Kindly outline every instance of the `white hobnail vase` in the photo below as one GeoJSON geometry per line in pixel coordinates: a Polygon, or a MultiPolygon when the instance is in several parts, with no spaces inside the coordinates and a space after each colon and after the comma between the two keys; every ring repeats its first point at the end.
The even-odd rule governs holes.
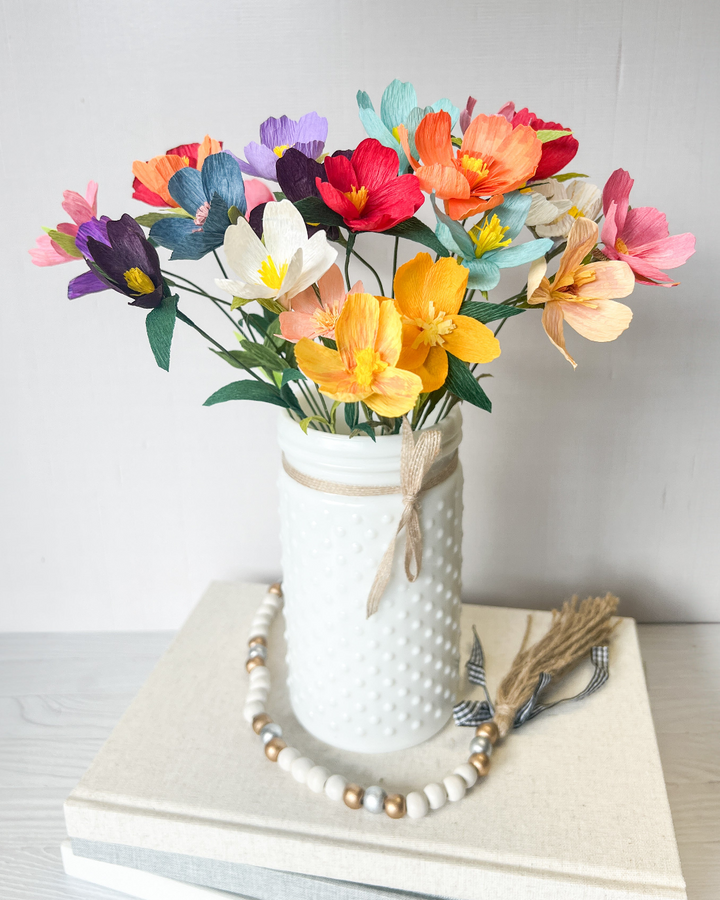
{"type": "MultiPolygon", "coordinates": [[[[404,569],[405,533],[398,538],[390,580],[374,616],[366,618],[366,603],[379,563],[397,528],[403,505],[401,495],[347,496],[322,492],[300,484],[281,469],[279,483],[284,604],[290,701],[300,723],[316,737],[337,748],[373,754],[413,747],[437,733],[450,717],[457,693],[461,602],[462,474],[460,464],[445,481],[421,494],[420,521],[424,544],[422,568],[416,582],[408,582],[404,569]]],[[[279,446],[290,465],[305,476],[353,486],[399,485],[401,436],[355,437],[309,430],[307,434],[284,413],[279,420],[279,446]]],[[[458,447],[462,436],[462,418],[458,406],[436,427],[442,432],[442,449],[428,477],[442,467],[458,447]]]]}

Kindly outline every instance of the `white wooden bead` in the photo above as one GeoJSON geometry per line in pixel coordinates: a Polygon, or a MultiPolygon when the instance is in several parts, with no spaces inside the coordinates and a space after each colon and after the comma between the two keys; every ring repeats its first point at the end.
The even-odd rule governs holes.
{"type": "Polygon", "coordinates": [[[253,620],[254,623],[261,623],[263,622],[269,625],[275,617],[275,611],[269,608],[259,607],[261,608],[257,611],[253,620]]]}
{"type": "Polygon", "coordinates": [[[260,608],[267,608],[271,609],[275,611],[279,610],[282,604],[282,601],[278,595],[274,594],[267,594],[262,603],[260,608]]]}
{"type": "Polygon", "coordinates": [[[447,794],[448,799],[452,802],[458,801],[464,797],[467,790],[466,782],[460,775],[455,774],[444,777],[443,781],[447,794]]]}
{"type": "Polygon", "coordinates": [[[427,798],[430,808],[434,810],[443,807],[447,800],[447,794],[444,786],[437,783],[431,783],[424,788],[424,792],[427,798]]]}
{"type": "Polygon", "coordinates": [[[255,619],[251,626],[249,636],[251,637],[262,636],[267,639],[269,632],[269,623],[264,619],[255,619]]]}
{"type": "Polygon", "coordinates": [[[253,668],[249,674],[249,681],[252,688],[264,686],[269,690],[271,683],[271,677],[269,672],[265,666],[258,666],[253,668]]]}
{"type": "Polygon", "coordinates": [[[467,788],[471,788],[478,780],[478,773],[474,766],[468,763],[464,763],[454,769],[454,774],[458,775],[464,779],[467,788]]]}
{"type": "Polygon", "coordinates": [[[293,762],[290,770],[294,779],[300,783],[304,784],[311,769],[315,767],[315,763],[310,759],[306,757],[300,757],[293,762]]]}
{"type": "Polygon", "coordinates": [[[277,762],[281,769],[285,771],[290,772],[293,763],[301,757],[301,752],[293,747],[287,746],[281,750],[278,756],[277,762]]]}
{"type": "Polygon", "coordinates": [[[245,704],[243,712],[243,715],[246,721],[251,724],[255,716],[265,712],[266,711],[264,702],[259,701],[253,701],[245,704]]]}
{"type": "Polygon", "coordinates": [[[315,765],[308,773],[306,779],[307,786],[315,793],[322,793],[326,782],[330,775],[329,770],[324,767],[315,765]]]}
{"type": "Polygon", "coordinates": [[[331,800],[339,801],[343,799],[344,790],[348,782],[342,775],[334,774],[329,777],[326,782],[324,788],[325,793],[331,800]]]}
{"type": "Polygon", "coordinates": [[[415,819],[424,817],[428,813],[429,807],[428,799],[424,793],[416,792],[407,793],[406,800],[406,809],[408,817],[415,819]]]}
{"type": "Polygon", "coordinates": [[[268,689],[264,687],[251,687],[246,694],[245,702],[248,703],[256,701],[259,701],[264,704],[267,702],[268,693],[268,689]]]}

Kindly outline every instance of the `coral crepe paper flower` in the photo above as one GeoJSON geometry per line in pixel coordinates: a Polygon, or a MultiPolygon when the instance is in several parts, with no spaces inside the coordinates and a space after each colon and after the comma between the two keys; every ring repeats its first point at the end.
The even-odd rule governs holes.
{"type": "Polygon", "coordinates": [[[396,367],[402,349],[402,326],[400,316],[391,300],[378,298],[366,293],[356,293],[348,296],[336,325],[337,351],[303,337],[294,347],[298,366],[307,377],[318,385],[320,391],[334,400],[347,403],[362,401],[381,416],[392,417],[404,415],[414,406],[422,387],[421,379],[417,375],[396,367]]]}
{"type": "Polygon", "coordinates": [[[502,116],[478,116],[472,120],[464,134],[461,147],[455,152],[452,144],[450,116],[445,112],[429,114],[420,123],[415,134],[415,142],[421,163],[411,156],[405,130],[401,125],[399,132],[403,146],[423,190],[445,201],[445,211],[452,219],[461,220],[503,203],[504,194],[522,186],[534,175],[542,153],[542,144],[530,126],[522,125],[515,128],[502,116]]]}
{"type": "MultiPolygon", "coordinates": [[[[336,324],[347,297],[342,274],[338,266],[334,264],[319,280],[317,285],[320,300],[312,286],[293,297],[291,303],[291,310],[280,314],[279,319],[283,337],[295,343],[304,337],[311,339],[322,337],[334,339],[336,324]]],[[[350,293],[363,293],[365,289],[361,280],[351,287],[350,293]]]]}
{"type": "Polygon", "coordinates": [[[172,197],[168,188],[168,183],[171,177],[182,168],[202,169],[204,161],[207,156],[221,152],[223,144],[206,135],[202,143],[185,144],[168,150],[165,155],[157,156],[146,162],[138,161],[133,162],[132,171],[134,176],[133,189],[133,198],[154,206],[167,207],[178,207],[178,203],[172,197]]]}
{"type": "Polygon", "coordinates": [[[444,385],[448,372],[448,353],[469,363],[487,363],[500,355],[499,342],[487,326],[470,317],[458,314],[467,287],[468,271],[451,258],[443,258],[433,263],[429,254],[421,253],[398,269],[394,282],[395,304],[402,318],[402,350],[398,366],[416,373],[422,380],[423,393],[433,391],[444,385]]]}
{"type": "Polygon", "coordinates": [[[329,245],[324,232],[318,232],[309,238],[302,216],[289,200],[265,204],[263,215],[263,241],[259,239],[249,223],[243,217],[225,231],[224,248],[228,263],[238,277],[237,279],[216,279],[216,285],[234,295],[233,307],[242,305],[241,300],[258,300],[273,307],[288,308],[290,300],[317,281],[335,262],[337,251],[329,245]]]}
{"type": "MultiPolygon", "coordinates": [[[[58,224],[56,231],[74,239],[78,231],[78,227],[97,215],[97,196],[98,184],[91,180],[88,184],[85,197],[74,191],[67,190],[63,192],[62,208],[71,217],[72,221],[58,224]]],[[[69,252],[52,239],[48,233],[36,238],[36,247],[29,250],[32,261],[35,265],[43,267],[56,265],[76,260],[82,257],[80,252],[75,253],[69,252]]]]}
{"type": "Polygon", "coordinates": [[[398,158],[395,151],[384,146],[377,140],[369,138],[360,143],[349,159],[343,155],[328,157],[324,161],[327,183],[317,177],[316,185],[326,205],[342,216],[347,227],[354,232],[366,231],[379,232],[385,231],[410,218],[424,202],[418,179],[412,174],[398,176],[398,158]]]}
{"type": "Polygon", "coordinates": [[[669,287],[678,285],[662,269],[675,268],[685,263],[695,251],[695,237],[690,233],[670,236],[666,215],[651,207],[629,208],[629,196],[634,182],[627,171],[618,168],[610,177],[603,191],[603,210],[606,218],[602,229],[603,254],[610,259],[626,262],[634,272],[637,281],[641,283],[669,287]]]}
{"type": "MultiPolygon", "coordinates": [[[[575,156],[579,147],[577,139],[572,135],[565,135],[550,141],[543,143],[541,159],[534,176],[534,180],[543,180],[561,171],[575,156]]],[[[529,125],[535,131],[564,131],[569,130],[558,123],[545,121],[540,119],[527,108],[515,112],[515,103],[507,103],[499,113],[507,118],[513,127],[520,125],[529,125]]]]}
{"type": "Polygon", "coordinates": [[[615,302],[615,298],[623,298],[632,293],[635,281],[632,271],[625,262],[595,262],[583,265],[582,261],[595,247],[598,235],[598,225],[587,218],[578,218],[571,229],[557,272],[551,282],[546,276],[547,262],[543,259],[536,260],[530,267],[527,292],[528,303],[532,305],[544,304],[542,323],[549,338],[574,368],[577,364],[566,351],[563,330],[564,321],[589,340],[604,342],[615,340],[630,324],[633,312],[626,305],[615,302]]]}

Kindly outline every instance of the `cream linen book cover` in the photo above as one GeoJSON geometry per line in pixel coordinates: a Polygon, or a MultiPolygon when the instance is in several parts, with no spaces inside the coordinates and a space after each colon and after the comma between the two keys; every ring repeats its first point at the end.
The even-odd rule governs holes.
{"type": "MultiPolygon", "coordinates": [[[[610,650],[610,682],[581,703],[566,703],[528,723],[497,747],[490,775],[461,800],[418,820],[395,820],[351,810],[305,788],[265,758],[261,743],[241,716],[247,681],[244,665],[249,622],[267,587],[217,583],[209,589],[67,801],[65,813],[69,837],[251,865],[464,900],[626,900],[686,897],[647,695],[634,621],[624,618],[615,631],[610,650]]],[[[270,639],[269,667],[274,680],[268,710],[283,726],[285,740],[318,763],[355,781],[405,793],[441,778],[466,758],[472,730],[449,723],[435,738],[416,748],[392,754],[364,755],[335,750],[314,739],[295,722],[285,690],[282,617],[276,619],[270,639]]],[[[468,657],[474,623],[483,641],[491,694],[510,664],[525,630],[527,611],[466,605],[463,610],[462,662],[468,657]]],[[[589,661],[568,679],[562,693],[576,693],[590,677],[589,661]]],[[[533,612],[533,640],[547,628],[550,613],[533,612]]],[[[460,697],[477,698],[480,690],[469,685],[462,670],[460,697]]]]}

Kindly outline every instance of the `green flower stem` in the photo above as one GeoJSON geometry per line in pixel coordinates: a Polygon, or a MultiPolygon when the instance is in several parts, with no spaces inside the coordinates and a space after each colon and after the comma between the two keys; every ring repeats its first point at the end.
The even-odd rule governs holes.
{"type": "Polygon", "coordinates": [[[394,247],[393,262],[393,283],[392,296],[394,299],[395,293],[394,283],[397,270],[398,257],[399,241],[399,236],[396,236],[395,241],[394,247]]]}
{"type": "Polygon", "coordinates": [[[382,282],[377,272],[370,263],[361,256],[353,249],[352,254],[364,265],[372,272],[378,284],[382,296],[386,296],[382,282]]]}
{"type": "Polygon", "coordinates": [[[345,265],[345,277],[347,290],[349,291],[351,286],[349,276],[349,267],[350,257],[353,251],[353,247],[356,239],[356,234],[348,229],[348,238],[345,247],[346,252],[345,265]]]}
{"type": "MultiPolygon", "coordinates": [[[[302,381],[297,381],[298,384],[302,393],[305,398],[312,413],[321,418],[323,418],[322,411],[319,407],[313,400],[311,391],[308,387],[304,385],[302,381]]],[[[322,427],[318,429],[315,422],[310,422],[315,430],[321,430],[327,433],[329,430],[323,423],[319,423],[322,427]]]]}
{"type": "MultiPolygon", "coordinates": [[[[177,310],[177,318],[191,327],[223,353],[230,356],[229,352],[220,344],[216,341],[198,326],[182,312],[177,310]]],[[[241,363],[240,364],[241,368],[248,372],[252,377],[261,382],[265,383],[263,379],[254,372],[253,370],[241,363]]]]}
{"type": "Polygon", "coordinates": [[[496,328],[494,332],[494,336],[497,337],[497,336],[505,324],[508,320],[509,317],[504,317],[501,321],[497,328],[496,328]]]}
{"type": "Polygon", "coordinates": [[[216,250],[213,250],[213,255],[215,258],[222,273],[223,277],[227,279],[227,274],[225,269],[218,255],[216,250]]]}

